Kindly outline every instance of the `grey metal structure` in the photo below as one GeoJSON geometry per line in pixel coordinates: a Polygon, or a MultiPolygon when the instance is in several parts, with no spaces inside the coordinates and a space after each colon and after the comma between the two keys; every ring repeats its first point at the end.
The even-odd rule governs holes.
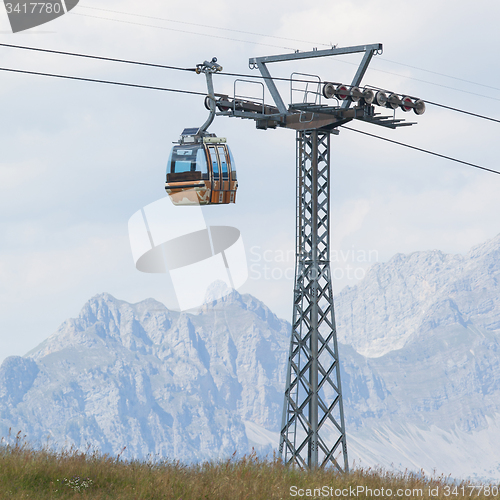
{"type": "Polygon", "coordinates": [[[214,73],[222,71],[222,66],[217,64],[217,60],[214,56],[211,61],[206,61],[202,64],[198,64],[196,70],[197,74],[204,73],[206,77],[208,93],[207,99],[210,112],[209,116],[203,125],[197,130],[196,136],[202,136],[214,120],[216,113],[216,102],[214,94],[213,80],[212,75],[214,73]]]}
{"type": "Polygon", "coordinates": [[[296,129],[297,136],[296,264],[292,329],[281,430],[280,453],[285,463],[305,468],[330,467],[345,472],[349,470],[340,373],[340,365],[335,324],[329,248],[330,232],[330,134],[338,134],[338,127],[355,119],[391,128],[413,124],[395,117],[395,109],[400,106],[405,112],[413,108],[416,114],[422,114],[425,109],[424,103],[392,94],[388,97],[382,92],[374,93],[370,88],[362,91],[358,88],[373,56],[382,52],[382,44],[375,44],[255,58],[249,59],[250,69],[259,69],[275,104],[265,105],[263,88],[261,97],[250,100],[237,93],[235,81],[234,97],[215,93],[218,115],[254,119],[258,129],[282,127],[296,129]],[[361,62],[350,85],[334,88],[334,84],[322,82],[318,76],[293,73],[306,79],[291,78],[291,103],[286,106],[266,65],[272,63],[354,53],[364,53],[361,62]],[[294,89],[293,82],[304,82],[303,99],[299,102],[293,102],[294,89]],[[391,108],[394,116],[381,116],[374,111],[373,103],[391,108]],[[335,105],[323,104],[322,98],[334,98],[335,105]]]}
{"type": "Polygon", "coordinates": [[[311,468],[322,467],[330,464],[340,471],[348,471],[348,463],[337,339],[336,334],[330,266],[329,242],[330,234],[330,135],[329,131],[308,130],[297,132],[297,184],[296,267],[292,329],[280,442],[280,452],[285,462],[311,468]]]}

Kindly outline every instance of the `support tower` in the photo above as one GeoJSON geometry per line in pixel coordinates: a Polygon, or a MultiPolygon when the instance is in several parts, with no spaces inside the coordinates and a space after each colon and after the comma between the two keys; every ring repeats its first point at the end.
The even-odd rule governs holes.
{"type": "Polygon", "coordinates": [[[218,115],[255,120],[258,129],[264,130],[282,127],[296,130],[297,160],[296,263],[292,331],[287,373],[280,443],[280,453],[285,463],[305,468],[331,467],[342,472],[348,472],[348,462],[337,337],[335,324],[329,253],[330,199],[330,136],[339,133],[339,127],[354,119],[393,129],[415,123],[396,118],[396,109],[400,108],[405,112],[412,110],[418,115],[425,113],[424,101],[407,96],[368,87],[360,88],[361,81],[373,56],[382,53],[382,44],[373,44],[330,49],[254,58],[249,59],[250,69],[259,69],[275,105],[265,104],[264,83],[238,79],[234,85],[234,95],[216,94],[212,97],[218,110],[218,115]],[[319,76],[293,72],[288,80],[290,87],[290,105],[286,105],[267,66],[271,63],[344,55],[357,53],[363,54],[351,84],[345,85],[322,80],[319,76]],[[257,92],[250,97],[239,90],[241,84],[253,85],[257,92]],[[391,114],[385,116],[375,111],[376,106],[390,110],[391,114]]]}
{"type": "Polygon", "coordinates": [[[296,220],[296,267],[292,329],[280,444],[280,452],[285,462],[313,468],[332,465],[340,471],[348,471],[348,463],[338,350],[335,324],[329,253],[330,197],[330,132],[315,130],[297,132],[297,197],[296,220]]]}

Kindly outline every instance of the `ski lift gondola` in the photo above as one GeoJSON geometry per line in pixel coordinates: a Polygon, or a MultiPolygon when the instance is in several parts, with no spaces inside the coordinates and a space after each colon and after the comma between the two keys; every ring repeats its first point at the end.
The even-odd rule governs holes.
{"type": "Polygon", "coordinates": [[[207,79],[208,95],[205,100],[205,105],[210,111],[210,115],[204,124],[199,128],[184,129],[177,145],[173,146],[168,163],[165,189],[174,205],[210,205],[234,203],[238,185],[233,158],[224,138],[218,138],[207,130],[214,118],[216,109],[212,78],[212,74],[222,70],[221,66],[217,64],[217,59],[213,58],[210,62],[206,61],[202,64],[197,65],[196,73],[204,73],[207,79]]]}
{"type": "Polygon", "coordinates": [[[182,133],[179,144],[173,147],[168,163],[165,188],[172,201],[175,205],[205,205],[234,203],[238,184],[233,157],[225,139],[216,137],[215,134],[206,134],[200,138],[197,134],[199,129],[185,129],[182,133]]]}

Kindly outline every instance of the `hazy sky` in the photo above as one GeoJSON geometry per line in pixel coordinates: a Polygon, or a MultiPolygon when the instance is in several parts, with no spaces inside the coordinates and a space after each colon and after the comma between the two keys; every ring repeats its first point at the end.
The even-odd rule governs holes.
{"type": "MultiPolygon", "coordinates": [[[[63,320],[76,316],[89,297],[105,291],[131,303],[151,296],[173,307],[172,287],[166,276],[142,274],[134,269],[126,225],[132,213],[164,196],[165,167],[170,148],[184,127],[199,127],[207,118],[202,97],[0,72],[1,125],[0,156],[0,361],[10,355],[22,355],[54,332],[63,320]]],[[[500,119],[500,73],[498,61],[500,3],[491,1],[406,1],[254,1],[247,12],[229,0],[178,2],[152,0],[148,2],[83,0],[68,15],[24,33],[12,34],[4,8],[0,7],[0,42],[187,67],[216,56],[225,71],[248,74],[248,58],[325,47],[330,44],[341,46],[384,43],[384,54],[374,58],[363,82],[500,119]]],[[[344,130],[332,140],[332,253],[336,292],[357,280],[371,262],[388,260],[394,253],[436,249],[460,254],[500,232],[500,177],[344,130]]],[[[218,117],[210,130],[228,138],[237,164],[240,185],[236,205],[206,208],[204,214],[210,223],[237,226],[241,231],[250,265],[250,278],[241,290],[259,297],[280,316],[290,320],[293,282],[295,213],[295,136],[293,130],[256,131],[254,122],[218,117]]],[[[357,122],[353,127],[499,170],[497,147],[500,125],[429,105],[425,116],[403,115],[419,124],[396,131],[357,122]]],[[[63,74],[206,92],[204,77],[189,73],[87,60],[0,47],[1,67],[63,74]]],[[[360,56],[271,65],[272,75],[287,77],[294,71],[319,75],[323,79],[350,83],[360,56]]],[[[215,76],[215,91],[232,93],[234,77],[215,76]]],[[[285,84],[281,89],[288,103],[289,90],[285,84]]]]}

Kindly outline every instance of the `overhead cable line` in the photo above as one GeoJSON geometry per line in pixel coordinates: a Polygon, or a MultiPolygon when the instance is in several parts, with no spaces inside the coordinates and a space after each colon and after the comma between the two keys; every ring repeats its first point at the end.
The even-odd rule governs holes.
{"type": "Polygon", "coordinates": [[[500,101],[500,98],[489,96],[475,92],[473,92],[446,85],[436,83],[412,77],[408,77],[408,76],[395,73],[375,68],[369,68],[372,70],[388,74],[413,80],[422,83],[424,83],[456,91],[489,99],[493,100],[500,101]]]}
{"type": "Polygon", "coordinates": [[[429,154],[442,158],[456,162],[479,169],[500,175],[500,171],[498,171],[491,169],[455,158],[428,150],[414,146],[387,138],[349,127],[342,125],[341,127],[348,130],[369,136],[383,140],[392,143],[423,152],[429,154]]]}
{"type": "MultiPolygon", "coordinates": [[[[195,72],[197,68],[187,68],[151,63],[142,62],[94,55],[47,49],[9,44],[4,43],[0,43],[0,47],[4,47],[41,52],[62,55],[114,62],[150,67],[182,71],[195,72]]],[[[279,81],[285,81],[290,82],[291,78],[273,77],[265,77],[261,75],[253,75],[225,72],[221,72],[220,75],[240,77],[262,79],[269,79],[279,81]]],[[[292,79],[295,82],[311,83],[311,80],[292,79]]]]}
{"type": "MultiPolygon", "coordinates": [[[[418,82],[436,86],[468,94],[493,100],[500,101],[500,98],[497,98],[490,96],[457,88],[420,79],[413,77],[375,68],[371,67],[370,66],[369,70],[379,72],[396,76],[407,79],[413,80],[418,82]]],[[[357,64],[349,61],[337,60],[335,62],[357,66],[357,64]]],[[[493,86],[489,88],[494,88],[493,86]]]]}
{"type": "Polygon", "coordinates": [[[26,50],[48,53],[78,57],[122,63],[166,69],[195,72],[195,68],[185,68],[165,65],[141,62],[108,57],[62,51],[32,47],[9,44],[4,43],[0,43],[0,46],[5,47],[26,50]]]}
{"type": "Polygon", "coordinates": [[[467,83],[488,88],[495,90],[500,91],[500,88],[488,85],[457,77],[430,70],[422,68],[392,60],[382,57],[382,60],[395,64],[408,67],[414,69],[436,75],[441,76],[448,78],[453,79],[467,83]]]}
{"type": "MultiPolygon", "coordinates": [[[[114,62],[157,68],[192,72],[196,72],[195,68],[185,68],[168,65],[164,65],[144,62],[98,56],[87,54],[62,51],[10,44],[0,43],[0,47],[4,47],[41,52],[77,57],[114,62]]],[[[422,99],[420,99],[429,104],[490,121],[500,123],[499,119],[494,118],[464,110],[454,107],[422,99]]],[[[260,75],[252,75],[236,73],[223,72],[219,74],[227,76],[261,79],[270,79],[276,81],[285,81],[290,82],[291,78],[273,77],[267,77],[260,75]]],[[[390,92],[386,89],[368,85],[372,89],[390,92]]],[[[294,82],[300,82],[311,83],[310,80],[293,79],[294,82]]],[[[338,85],[338,82],[328,82],[338,85]]],[[[14,72],[20,72],[22,71],[12,70],[14,72]]],[[[95,80],[88,79],[90,82],[95,80]]],[[[417,99],[413,96],[409,96],[415,99],[417,99]]],[[[30,73],[28,70],[26,73],[30,73]]]]}
{"type": "Polygon", "coordinates": [[[500,119],[493,118],[467,111],[459,109],[454,107],[441,104],[426,100],[424,100],[425,103],[439,107],[440,107],[461,113],[487,120],[495,122],[500,123],[500,119]]]}
{"type": "Polygon", "coordinates": [[[144,15],[114,10],[78,5],[78,9],[88,9],[101,11],[137,17],[156,20],[201,27],[218,30],[263,37],[310,44],[330,47],[333,45],[316,42],[301,40],[260,33],[251,32],[240,30],[195,23],[164,18],[144,15]]]}
{"type": "MultiPolygon", "coordinates": [[[[479,114],[464,110],[454,107],[438,103],[424,99],[419,99],[428,104],[457,112],[468,115],[487,120],[498,123],[500,123],[500,119],[498,119],[479,114]]],[[[374,86],[368,85],[366,86],[372,89],[389,93],[392,93],[392,91],[374,86]]],[[[418,99],[414,96],[409,95],[407,96],[414,99],[418,99]]]]}
{"type": "MultiPolygon", "coordinates": [[[[185,68],[168,65],[141,62],[108,57],[62,51],[17,45],[12,44],[0,43],[0,46],[19,49],[35,51],[70,56],[121,63],[166,69],[194,72],[196,68],[185,68]]],[[[220,74],[228,76],[262,79],[270,79],[278,81],[290,81],[290,78],[272,77],[265,77],[261,75],[250,75],[235,73],[224,72],[220,74]]],[[[443,107],[452,110],[493,121],[500,122],[500,120],[498,120],[444,105],[442,105],[421,99],[430,104],[443,107]]],[[[294,79],[295,82],[302,82],[309,83],[309,80],[294,79]]],[[[383,89],[375,87],[371,87],[382,91],[383,89]]],[[[337,82],[329,82],[331,83],[340,84],[337,82]]],[[[491,99],[500,100],[500,99],[491,98],[491,99]]]]}
{"type": "MultiPolygon", "coordinates": [[[[134,84],[129,83],[80,77],[31,71],[0,67],[0,71],[51,77],[57,78],[113,85],[152,90],[164,91],[194,95],[206,96],[206,93],[202,92],[184,90],[134,84]]],[[[475,164],[437,153],[417,147],[389,139],[373,134],[342,125],[342,128],[393,143],[409,148],[463,164],[469,166],[500,175],[500,172],[475,164]]]]}
{"type": "MultiPolygon", "coordinates": [[[[79,5],[78,9],[88,9],[114,13],[130,16],[157,20],[206,28],[264,37],[296,42],[301,43],[306,43],[316,46],[334,47],[332,43],[328,44],[320,42],[315,42],[266,34],[251,32],[246,31],[189,22],[144,15],[127,12],[79,5]]],[[[500,91],[500,88],[472,81],[419,67],[403,63],[382,57],[383,60],[392,63],[444,77],[500,91]]],[[[459,89],[419,79],[405,75],[401,75],[383,70],[374,68],[369,68],[373,70],[411,79],[417,81],[450,89],[472,94],[491,99],[495,98],[469,92],[459,89]]],[[[257,44],[260,42],[255,42],[239,40],[234,40],[243,42],[257,44]]],[[[183,31],[184,33],[199,34],[198,33],[183,31]]],[[[115,20],[108,18],[102,18],[100,19],[115,20]]],[[[205,36],[215,36],[213,35],[205,34],[205,36]]],[[[73,10],[71,13],[76,14],[73,10]]],[[[347,63],[347,61],[339,61],[347,63]]]]}
{"type": "Polygon", "coordinates": [[[150,86],[128,83],[105,80],[80,77],[48,73],[31,71],[0,67],[0,71],[34,75],[81,81],[114,85],[154,90],[190,94],[195,95],[206,96],[206,92],[189,91],[187,90],[150,86]]]}
{"type": "Polygon", "coordinates": [[[216,35],[201,33],[194,33],[189,31],[172,28],[165,27],[163,26],[151,25],[129,21],[110,18],[92,15],[69,12],[69,14],[74,15],[117,22],[134,25],[155,28],[170,31],[193,34],[226,40],[260,45],[289,50],[295,51],[295,48],[281,46],[265,43],[258,42],[258,43],[251,41],[235,39],[216,35]]]}

